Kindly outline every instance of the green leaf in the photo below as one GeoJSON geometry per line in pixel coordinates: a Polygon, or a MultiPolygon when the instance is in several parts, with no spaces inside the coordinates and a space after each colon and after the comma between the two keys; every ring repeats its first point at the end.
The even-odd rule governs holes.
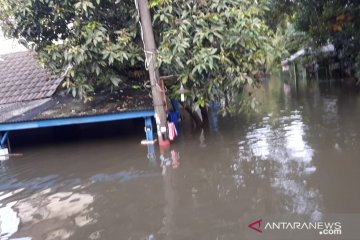
{"type": "Polygon", "coordinates": [[[110,80],[114,86],[118,87],[120,82],[121,82],[121,79],[120,78],[115,76],[111,76],[110,79],[110,80]]]}

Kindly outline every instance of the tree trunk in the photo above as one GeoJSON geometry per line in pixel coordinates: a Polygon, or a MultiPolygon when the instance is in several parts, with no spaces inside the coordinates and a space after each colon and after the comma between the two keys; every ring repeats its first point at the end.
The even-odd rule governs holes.
{"type": "Polygon", "coordinates": [[[201,128],[203,127],[203,123],[199,116],[198,115],[195,111],[193,111],[192,107],[187,104],[182,104],[183,108],[189,113],[192,119],[193,119],[195,123],[197,128],[201,128]]]}
{"type": "Polygon", "coordinates": [[[210,124],[209,119],[208,108],[206,107],[200,107],[202,117],[203,121],[203,129],[207,131],[210,130],[210,124]]]}

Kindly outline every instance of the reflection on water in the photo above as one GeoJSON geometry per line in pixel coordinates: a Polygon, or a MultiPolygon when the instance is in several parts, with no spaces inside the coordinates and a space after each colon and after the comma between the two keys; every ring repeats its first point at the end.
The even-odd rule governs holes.
{"type": "Polygon", "coordinates": [[[20,149],[24,156],[0,164],[0,225],[1,239],[142,239],[152,240],[159,239],[238,239],[247,238],[247,228],[248,220],[271,214],[306,217],[310,220],[320,220],[326,213],[360,213],[359,203],[360,193],[349,187],[360,180],[360,163],[358,159],[360,148],[358,119],[360,115],[360,99],[357,95],[322,87],[313,82],[296,87],[293,83],[274,78],[265,87],[266,91],[261,91],[263,102],[259,112],[234,118],[221,118],[214,120],[215,131],[209,133],[204,131],[192,133],[185,131],[179,140],[168,149],[160,151],[155,147],[145,147],[138,144],[142,136],[122,137],[111,139],[75,142],[62,144],[57,143],[20,149]]]}
{"type": "MultiPolygon", "coordinates": [[[[53,193],[52,189],[47,189],[26,197],[22,197],[21,200],[9,202],[6,205],[0,204],[0,213],[1,239],[8,239],[13,235],[22,236],[22,239],[68,239],[77,227],[82,227],[95,221],[87,214],[92,211],[88,208],[94,199],[92,195],[68,192],[61,192],[53,193]],[[21,230],[19,228],[21,223],[21,230]]],[[[23,188],[4,194],[3,192],[0,196],[1,201],[11,198],[14,198],[26,189],[23,188]]]]}
{"type": "Polygon", "coordinates": [[[0,224],[1,222],[1,238],[7,239],[12,235],[18,231],[18,227],[20,223],[20,219],[17,217],[17,213],[11,208],[15,205],[15,201],[10,203],[6,204],[6,206],[0,208],[0,213],[1,219],[0,224]]]}
{"type": "Polygon", "coordinates": [[[245,139],[239,142],[239,158],[235,160],[233,167],[235,171],[241,172],[236,176],[237,182],[245,187],[247,182],[238,180],[243,180],[244,170],[248,170],[252,174],[269,181],[270,186],[276,191],[281,193],[278,197],[278,203],[282,203],[281,207],[288,213],[304,214],[313,217],[318,217],[321,212],[318,190],[307,187],[306,180],[317,170],[312,161],[313,159],[314,151],[304,139],[306,127],[302,120],[302,116],[300,111],[293,111],[278,118],[271,115],[264,117],[260,123],[251,125],[247,131],[245,139]],[[278,122],[273,127],[271,122],[275,117],[278,122]]]}
{"type": "Polygon", "coordinates": [[[323,115],[322,113],[323,122],[326,124],[336,123],[337,121],[338,115],[337,102],[337,98],[335,97],[329,98],[331,97],[324,97],[323,100],[323,115]]]}
{"type": "Polygon", "coordinates": [[[94,221],[88,214],[92,210],[87,208],[93,201],[93,196],[87,194],[83,194],[68,192],[60,192],[51,194],[51,189],[48,189],[32,195],[16,203],[13,207],[18,214],[18,217],[22,224],[22,230],[19,231],[17,235],[22,236],[31,236],[36,239],[39,239],[43,237],[46,239],[67,239],[73,234],[75,229],[79,227],[82,227],[94,221]]]}

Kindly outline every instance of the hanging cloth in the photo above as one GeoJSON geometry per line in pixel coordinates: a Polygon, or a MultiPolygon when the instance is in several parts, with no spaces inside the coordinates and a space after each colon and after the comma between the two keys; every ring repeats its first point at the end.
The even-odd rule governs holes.
{"type": "Polygon", "coordinates": [[[172,122],[168,122],[169,139],[171,141],[173,141],[178,134],[177,135],[177,131],[174,123],[172,122]]]}

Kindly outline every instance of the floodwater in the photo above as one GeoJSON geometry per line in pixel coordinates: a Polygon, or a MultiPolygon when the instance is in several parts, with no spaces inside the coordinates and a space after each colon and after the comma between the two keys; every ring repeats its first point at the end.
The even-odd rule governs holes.
{"type": "MultiPolygon", "coordinates": [[[[117,132],[111,137],[92,138],[86,137],[68,141],[47,141],[40,144],[30,143],[13,147],[15,152],[20,152],[25,155],[0,163],[0,239],[36,240],[41,239],[92,239],[156,240],[245,239],[248,220],[271,214],[304,216],[310,219],[320,219],[325,214],[360,213],[360,193],[358,185],[360,181],[360,95],[342,85],[334,87],[330,82],[301,81],[296,84],[287,84],[275,77],[258,93],[260,104],[257,113],[245,113],[235,118],[219,118],[211,124],[216,127],[209,133],[191,131],[185,127],[180,138],[168,150],[161,152],[155,148],[155,156],[139,143],[144,134],[138,132],[128,137],[117,132]]],[[[34,141],[40,137],[32,132],[34,141]]],[[[99,128],[108,128],[99,124],[99,128]]]]}

